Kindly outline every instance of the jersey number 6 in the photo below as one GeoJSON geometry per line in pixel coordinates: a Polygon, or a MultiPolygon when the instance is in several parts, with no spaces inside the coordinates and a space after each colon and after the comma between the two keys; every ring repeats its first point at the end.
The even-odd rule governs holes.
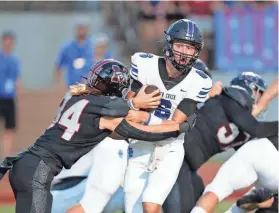
{"type": "Polygon", "coordinates": [[[170,109],[171,110],[172,105],[171,101],[165,99],[161,99],[161,103],[160,104],[155,110],[154,115],[162,119],[163,120],[168,120],[170,117],[171,113],[170,109]]]}
{"type": "Polygon", "coordinates": [[[56,118],[48,128],[49,128],[53,127],[56,123],[66,128],[64,132],[61,137],[65,140],[69,141],[75,133],[79,131],[80,126],[79,119],[82,112],[85,107],[89,102],[89,101],[84,99],[77,102],[70,107],[62,113],[63,109],[65,108],[66,104],[71,97],[71,95],[67,93],[62,101],[60,105],[60,108],[58,109],[56,118]]]}

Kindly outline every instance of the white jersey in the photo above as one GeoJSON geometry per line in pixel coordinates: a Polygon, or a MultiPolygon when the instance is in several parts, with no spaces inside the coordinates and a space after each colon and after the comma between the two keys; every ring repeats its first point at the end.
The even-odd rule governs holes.
{"type": "Polygon", "coordinates": [[[85,155],[80,158],[70,169],[67,169],[63,168],[60,173],[56,176],[55,175],[54,180],[57,180],[72,177],[87,177],[91,169],[92,165],[92,161],[95,150],[93,149],[85,155]]]}
{"type": "Polygon", "coordinates": [[[164,120],[170,120],[180,102],[184,99],[191,99],[197,102],[201,103],[205,102],[208,98],[208,93],[212,86],[212,82],[211,78],[202,71],[192,68],[186,77],[180,82],[170,89],[168,91],[165,87],[163,81],[160,76],[159,69],[159,56],[151,54],[141,53],[135,53],[132,57],[132,67],[130,71],[132,78],[138,81],[144,85],[155,85],[160,89],[162,97],[161,103],[158,108],[154,110],[154,114],[158,117],[164,120]]]}
{"type": "Polygon", "coordinates": [[[151,54],[141,53],[135,53],[132,57],[132,68],[130,71],[132,78],[140,82],[144,85],[153,85],[157,86],[160,90],[162,94],[162,101],[158,108],[155,111],[155,115],[163,119],[171,119],[174,112],[180,102],[184,99],[191,99],[201,103],[205,102],[208,98],[208,93],[212,86],[212,82],[211,78],[201,71],[194,68],[192,68],[188,75],[179,83],[175,86],[169,90],[166,89],[160,76],[159,71],[158,62],[159,56],[151,54]]]}

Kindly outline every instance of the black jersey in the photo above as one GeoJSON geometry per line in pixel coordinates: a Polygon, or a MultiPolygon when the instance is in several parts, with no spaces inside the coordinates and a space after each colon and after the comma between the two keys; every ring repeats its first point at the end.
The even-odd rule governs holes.
{"type": "Polygon", "coordinates": [[[101,116],[109,116],[122,117],[127,115],[129,108],[125,100],[120,98],[114,97],[89,95],[79,96],[72,96],[68,93],[67,93],[61,103],[55,119],[50,126],[46,129],[45,133],[36,140],[35,145],[28,149],[33,153],[38,155],[46,162],[51,162],[53,156],[60,161],[60,167],[61,165],[68,169],[82,156],[91,150],[96,145],[110,134],[110,130],[99,129],[99,123],[101,116]]]}
{"type": "MultiPolygon", "coordinates": [[[[231,148],[238,148],[252,138],[273,137],[278,134],[278,121],[270,122],[257,122],[251,114],[251,107],[244,107],[235,100],[223,93],[219,96],[208,100],[202,108],[198,110],[197,115],[198,115],[195,127],[192,130],[185,138],[184,149],[185,147],[185,159],[193,170],[197,170],[203,164],[211,157],[216,154],[231,148]]],[[[252,99],[243,91],[236,89],[240,92],[244,99],[252,99]]]]}

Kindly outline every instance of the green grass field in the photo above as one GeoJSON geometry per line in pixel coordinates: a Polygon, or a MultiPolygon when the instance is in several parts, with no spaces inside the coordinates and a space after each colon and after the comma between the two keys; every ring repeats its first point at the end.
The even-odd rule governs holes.
{"type": "MultiPolygon", "coordinates": [[[[217,206],[215,213],[222,213],[226,211],[232,204],[231,202],[226,201],[221,203],[217,206]]],[[[15,210],[13,206],[3,205],[1,206],[0,207],[0,213],[15,213],[15,210]]],[[[121,211],[117,212],[114,213],[121,213],[121,211]]]]}

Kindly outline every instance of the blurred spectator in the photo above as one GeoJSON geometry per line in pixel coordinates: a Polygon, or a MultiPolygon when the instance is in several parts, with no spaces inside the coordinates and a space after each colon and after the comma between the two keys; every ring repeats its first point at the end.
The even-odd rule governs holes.
{"type": "Polygon", "coordinates": [[[96,38],[93,47],[93,64],[101,60],[106,59],[113,58],[111,53],[108,48],[109,43],[109,39],[107,35],[102,33],[96,38]]]}
{"type": "Polygon", "coordinates": [[[168,2],[160,1],[141,1],[140,3],[140,7],[139,16],[140,22],[138,26],[139,37],[140,39],[140,44],[142,51],[153,53],[156,53],[157,43],[163,35],[163,33],[167,26],[167,22],[165,18],[166,15],[166,11],[168,2]]]}
{"type": "Polygon", "coordinates": [[[183,2],[176,1],[172,1],[174,2],[167,2],[167,4],[166,11],[167,9],[166,15],[166,19],[168,22],[167,26],[168,25],[170,25],[174,22],[180,19],[186,18],[189,12],[189,7],[188,7],[181,3],[183,2]]]}
{"type": "Polygon", "coordinates": [[[62,48],[58,56],[56,63],[56,76],[57,84],[61,83],[61,73],[63,68],[65,69],[64,78],[64,83],[68,86],[74,84],[81,81],[81,76],[86,76],[90,67],[92,63],[92,54],[93,54],[91,41],[88,38],[88,23],[85,19],[76,24],[76,32],[75,39],[66,43],[62,48]]]}
{"type": "Polygon", "coordinates": [[[12,142],[14,137],[16,126],[16,95],[17,89],[19,82],[18,80],[20,75],[20,62],[18,58],[13,54],[14,45],[15,41],[15,35],[11,32],[4,32],[2,35],[2,48],[0,51],[0,118],[3,117],[5,124],[5,128],[3,136],[3,153],[5,157],[11,155],[13,146],[12,147],[12,142]]]}

